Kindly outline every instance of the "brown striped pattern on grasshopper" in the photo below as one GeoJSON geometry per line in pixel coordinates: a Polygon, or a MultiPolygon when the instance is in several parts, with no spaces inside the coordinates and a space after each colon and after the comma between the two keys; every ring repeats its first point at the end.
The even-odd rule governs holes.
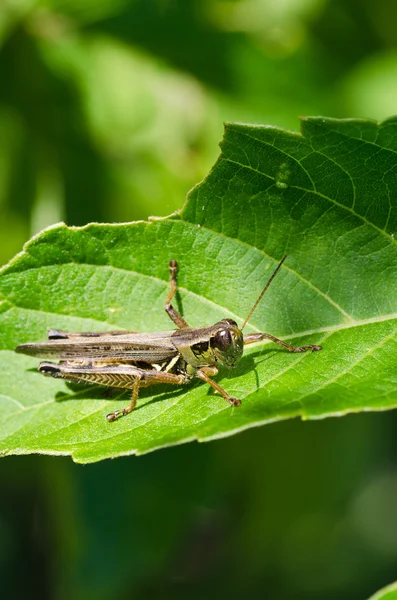
{"type": "Polygon", "coordinates": [[[20,344],[15,351],[38,357],[58,359],[60,363],[40,362],[39,371],[45,375],[77,382],[88,382],[116,388],[127,388],[132,390],[132,398],[128,406],[107,415],[107,420],[112,421],[131,412],[136,404],[140,388],[159,383],[182,385],[196,377],[211,385],[231,406],[240,406],[241,400],[231,396],[212,379],[218,372],[217,364],[233,367],[243,354],[244,346],[267,339],[280,345],[292,353],[322,350],[321,346],[311,345],[295,347],[267,333],[255,333],[243,335],[242,331],[284,261],[286,256],[279,263],[240,329],[233,319],[224,319],[211,326],[192,329],[171,303],[177,289],[176,275],[178,266],[175,260],[170,261],[170,290],[165,305],[165,311],[178,329],[163,332],[143,333],[124,331],[112,331],[88,333],[71,333],[50,329],[47,342],[20,344]]]}

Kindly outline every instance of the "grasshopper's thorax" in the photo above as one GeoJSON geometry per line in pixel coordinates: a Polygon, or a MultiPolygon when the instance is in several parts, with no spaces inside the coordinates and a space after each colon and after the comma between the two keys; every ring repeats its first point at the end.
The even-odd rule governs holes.
{"type": "Polygon", "coordinates": [[[197,368],[218,363],[225,365],[227,367],[233,367],[243,353],[243,336],[235,321],[228,319],[223,319],[214,325],[209,327],[194,330],[190,329],[181,329],[174,332],[172,340],[176,348],[187,363],[193,367],[197,368]]]}

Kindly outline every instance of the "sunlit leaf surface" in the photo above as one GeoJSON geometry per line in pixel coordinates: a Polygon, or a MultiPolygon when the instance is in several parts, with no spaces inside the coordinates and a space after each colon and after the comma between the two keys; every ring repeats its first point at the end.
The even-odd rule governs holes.
{"type": "Polygon", "coordinates": [[[289,417],[318,418],[355,411],[388,409],[397,406],[397,251],[395,242],[397,181],[397,118],[378,124],[368,120],[303,119],[301,135],[270,127],[228,124],[222,146],[222,155],[208,177],[191,192],[181,212],[167,219],[116,225],[92,224],[80,229],[57,225],[32,239],[18,256],[0,272],[0,413],[0,450],[4,453],[30,453],[71,454],[78,463],[151,450],[196,439],[201,441],[225,436],[250,427],[289,417]],[[211,324],[223,317],[231,317],[242,323],[272,270],[285,253],[288,259],[247,326],[247,331],[266,331],[296,344],[323,344],[324,351],[312,354],[289,354],[270,344],[251,346],[233,371],[222,370],[217,380],[228,392],[244,401],[240,408],[232,408],[203,383],[195,382],[181,388],[158,386],[141,391],[136,411],[114,423],[107,422],[104,415],[129,403],[128,396],[107,398],[100,387],[70,385],[38,374],[36,359],[13,353],[17,344],[45,339],[47,328],[80,331],[122,328],[140,331],[173,329],[163,309],[169,286],[168,261],[173,258],[179,262],[179,302],[186,320],[194,327],[211,324]]]}

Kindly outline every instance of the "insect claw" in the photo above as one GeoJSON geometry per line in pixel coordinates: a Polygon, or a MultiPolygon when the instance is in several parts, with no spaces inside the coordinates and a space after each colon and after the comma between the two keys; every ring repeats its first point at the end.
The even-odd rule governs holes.
{"type": "Polygon", "coordinates": [[[110,414],[106,415],[106,419],[110,422],[112,422],[118,419],[119,417],[124,416],[125,413],[124,410],[119,410],[112,413],[108,413],[110,414]]]}
{"type": "Polygon", "coordinates": [[[305,352],[309,350],[313,352],[314,351],[318,351],[322,350],[322,346],[316,345],[306,345],[308,346],[298,347],[293,349],[292,352],[296,353],[305,352]]]}
{"type": "Polygon", "coordinates": [[[228,399],[231,405],[237,407],[241,405],[242,404],[241,400],[238,399],[233,397],[231,397],[228,399]]]}

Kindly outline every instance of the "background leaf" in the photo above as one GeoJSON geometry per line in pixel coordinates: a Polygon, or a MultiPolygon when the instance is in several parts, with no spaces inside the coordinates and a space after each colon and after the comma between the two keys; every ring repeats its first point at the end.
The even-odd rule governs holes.
{"type": "Polygon", "coordinates": [[[393,583],[380,590],[369,599],[370,600],[396,600],[397,598],[397,584],[393,583]]]}
{"type": "Polygon", "coordinates": [[[182,212],[167,219],[119,225],[92,224],[82,228],[53,227],[32,239],[21,254],[2,270],[0,279],[1,309],[1,450],[5,453],[44,452],[54,454],[71,454],[76,461],[83,462],[149,450],[194,439],[209,440],[267,422],[296,416],[315,418],[363,410],[380,410],[397,406],[396,329],[396,203],[396,118],[380,124],[371,121],[304,118],[301,135],[270,127],[227,125],[220,159],[205,181],[192,191],[182,212]],[[19,343],[43,339],[49,327],[73,330],[120,328],[147,331],[172,328],[162,308],[168,287],[168,262],[173,257],[180,263],[180,297],[184,316],[192,326],[207,324],[229,315],[241,323],[276,263],[287,252],[288,261],[251,320],[251,330],[265,330],[292,340],[294,344],[323,343],[325,351],[311,355],[291,355],[269,345],[250,348],[234,372],[222,371],[218,379],[228,392],[244,400],[242,408],[232,409],[204,385],[194,383],[181,389],[159,387],[143,391],[136,412],[111,425],[105,421],[105,415],[129,400],[104,400],[101,388],[68,387],[66,383],[44,378],[36,370],[37,360],[14,354],[13,349],[19,343]]]}

